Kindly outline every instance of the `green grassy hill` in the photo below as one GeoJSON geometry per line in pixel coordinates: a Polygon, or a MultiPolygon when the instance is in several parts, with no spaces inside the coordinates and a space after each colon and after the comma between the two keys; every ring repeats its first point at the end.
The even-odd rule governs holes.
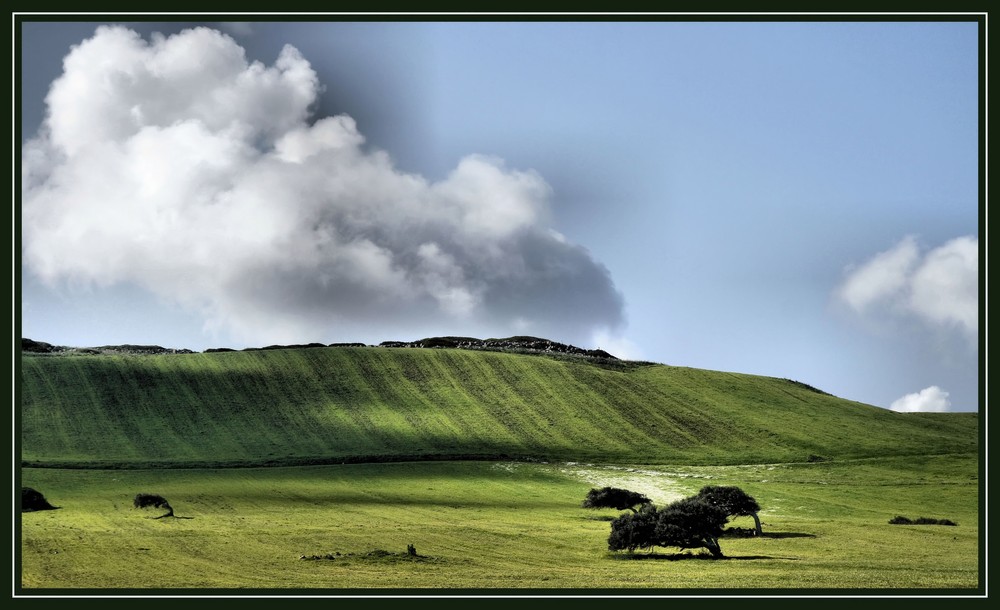
{"type": "Polygon", "coordinates": [[[827,395],[794,381],[670,366],[600,366],[588,360],[465,350],[330,347],[322,348],[141,356],[117,355],[22,355],[20,375],[22,464],[33,466],[213,466],[326,463],[415,459],[486,459],[499,457],[642,463],[737,464],[805,461],[812,455],[833,459],[896,455],[964,453],[977,451],[977,414],[901,414],[827,395]]]}

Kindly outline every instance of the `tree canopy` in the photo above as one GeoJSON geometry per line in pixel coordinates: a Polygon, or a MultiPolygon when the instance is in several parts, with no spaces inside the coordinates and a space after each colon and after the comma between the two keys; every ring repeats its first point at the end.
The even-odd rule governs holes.
{"type": "Polygon", "coordinates": [[[134,497],[133,506],[136,508],[145,508],[149,507],[165,509],[169,512],[157,518],[174,516],[174,511],[170,504],[164,497],[157,494],[145,493],[139,493],[134,497]]]}
{"type": "Polygon", "coordinates": [[[30,512],[44,510],[51,510],[57,508],[48,502],[42,493],[30,487],[22,487],[22,495],[21,512],[30,512]]]}
{"type": "Polygon", "coordinates": [[[582,504],[583,508],[610,508],[619,510],[630,509],[635,513],[639,511],[634,507],[651,504],[651,500],[643,494],[625,489],[610,487],[604,487],[599,489],[591,489],[582,504]]]}
{"type": "Polygon", "coordinates": [[[754,517],[756,533],[759,537],[762,533],[761,524],[757,513],[761,510],[759,505],[755,499],[737,486],[704,486],[696,497],[701,498],[708,503],[723,510],[727,516],[750,516],[754,517]]]}
{"type": "Polygon", "coordinates": [[[727,519],[726,513],[720,508],[709,503],[702,498],[695,496],[672,503],[659,510],[650,503],[635,513],[622,515],[611,522],[611,533],[608,540],[609,550],[633,552],[638,549],[649,549],[656,546],[669,547],[678,547],[682,549],[706,548],[716,557],[724,556],[718,542],[727,519]]]}

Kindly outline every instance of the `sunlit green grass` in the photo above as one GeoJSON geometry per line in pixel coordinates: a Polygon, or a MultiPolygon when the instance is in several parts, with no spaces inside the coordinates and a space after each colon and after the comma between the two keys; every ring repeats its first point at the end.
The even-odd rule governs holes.
{"type": "MultiPolygon", "coordinates": [[[[443,462],[209,470],[97,470],[23,469],[23,483],[41,490],[59,510],[22,514],[22,585],[28,590],[95,588],[233,588],[344,591],[439,589],[511,590],[696,589],[965,589],[978,585],[978,482],[973,454],[911,460],[893,459],[743,466],[614,466],[581,463],[443,462]],[[579,508],[587,489],[598,483],[621,483],[649,491],[658,503],[695,492],[705,484],[738,484],[761,503],[764,538],[722,538],[726,559],[715,561],[669,548],[631,558],[607,552],[608,520],[617,513],[579,508]],[[131,508],[131,498],[143,491],[166,496],[182,519],[153,519],[158,513],[131,508]],[[896,514],[952,519],[957,527],[888,525],[896,514]],[[377,548],[403,555],[411,543],[421,557],[368,558],[364,554],[377,548]],[[337,559],[311,561],[299,557],[339,553],[337,559]]],[[[739,517],[730,525],[749,528],[753,520],[739,517]]]]}
{"type": "Polygon", "coordinates": [[[320,348],[160,356],[23,356],[19,372],[21,482],[42,492],[59,510],[19,514],[21,584],[30,592],[69,589],[284,589],[328,591],[441,590],[747,590],[966,589],[978,586],[978,416],[974,414],[900,414],[827,395],[790,380],[659,365],[607,367],[577,359],[453,350],[320,348]],[[643,492],[661,504],[696,492],[706,483],[739,485],[761,502],[764,537],[722,539],[727,559],[715,561],[669,548],[630,557],[608,553],[606,542],[614,512],[588,511],[578,506],[591,486],[616,485],[643,492]],[[167,496],[180,519],[165,518],[130,507],[140,491],[167,496]],[[888,525],[895,515],[956,520],[957,527],[888,525]],[[420,557],[404,554],[411,543],[420,557]],[[369,556],[376,549],[395,555],[369,556]]]}
{"type": "Polygon", "coordinates": [[[810,455],[840,458],[975,452],[978,439],[976,414],[901,414],[823,394],[788,380],[660,365],[608,369],[586,361],[452,349],[321,348],[158,356],[24,356],[21,360],[21,457],[25,465],[110,467],[173,466],[282,465],[432,458],[536,458],[617,462],[727,464],[803,461],[810,455]]]}

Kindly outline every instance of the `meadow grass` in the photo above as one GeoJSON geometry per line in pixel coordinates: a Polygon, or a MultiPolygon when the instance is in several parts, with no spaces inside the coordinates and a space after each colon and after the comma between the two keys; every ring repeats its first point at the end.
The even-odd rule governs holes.
{"type": "MultiPolygon", "coordinates": [[[[106,470],[22,469],[22,483],[40,490],[59,510],[21,514],[21,584],[25,591],[206,589],[311,591],[320,593],[431,592],[438,590],[584,592],[633,589],[665,592],[847,590],[908,590],[931,591],[971,589],[979,585],[977,460],[973,453],[913,458],[889,458],[743,466],[639,465],[590,463],[434,462],[267,468],[160,470],[106,470]],[[588,489],[608,483],[646,491],[658,504],[692,494],[706,484],[737,484],[760,501],[764,537],[721,539],[726,559],[710,561],[697,552],[666,548],[630,556],[607,552],[609,521],[617,512],[579,507],[588,489]],[[161,512],[132,509],[132,498],[140,491],[165,495],[181,519],[152,519],[161,512]],[[958,526],[896,526],[887,521],[898,514],[952,519],[958,526]],[[419,556],[405,555],[411,543],[419,556]],[[368,555],[378,549],[392,555],[368,555]]],[[[729,525],[750,528],[752,519],[741,516],[729,525]]]]}
{"type": "MultiPolygon", "coordinates": [[[[21,586],[25,592],[238,590],[343,592],[402,591],[820,591],[968,591],[979,586],[979,418],[977,414],[901,414],[838,398],[786,379],[659,365],[609,367],[577,359],[451,349],[317,348],[156,356],[22,356],[18,372],[20,482],[41,491],[58,510],[19,514],[21,586]],[[673,548],[627,556],[608,552],[607,539],[614,512],[579,508],[588,488],[612,485],[640,491],[660,505],[695,493],[707,483],[740,486],[761,503],[764,537],[722,539],[726,559],[715,561],[673,548]],[[178,519],[131,507],[138,492],[167,497],[178,519]],[[958,526],[888,524],[897,515],[953,520],[958,526]]],[[[753,520],[743,516],[731,525],[748,528],[753,520]]]]}
{"type": "Polygon", "coordinates": [[[243,465],[295,465],[388,460],[533,458],[611,462],[734,464],[804,461],[810,455],[846,458],[974,452],[979,448],[977,414],[901,414],[824,394],[790,380],[660,365],[610,369],[579,360],[452,349],[318,348],[152,356],[23,356],[19,365],[21,465],[76,467],[205,467],[243,465]]]}

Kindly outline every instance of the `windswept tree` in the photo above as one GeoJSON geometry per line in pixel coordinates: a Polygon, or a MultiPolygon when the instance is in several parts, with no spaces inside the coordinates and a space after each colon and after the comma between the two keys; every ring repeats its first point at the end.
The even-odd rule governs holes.
{"type": "Polygon", "coordinates": [[[609,549],[613,551],[625,550],[631,553],[639,549],[650,549],[657,544],[655,535],[658,513],[657,508],[651,504],[645,504],[637,511],[633,513],[624,513],[611,522],[611,531],[608,541],[609,549]]]}
{"type": "Polygon", "coordinates": [[[637,506],[651,505],[651,500],[643,494],[625,489],[610,487],[605,487],[598,489],[590,489],[581,507],[588,508],[610,508],[618,510],[628,509],[638,514],[637,506]]]}
{"type": "Polygon", "coordinates": [[[707,548],[714,557],[723,557],[718,541],[728,517],[723,510],[696,496],[677,501],[659,510],[650,504],[631,514],[624,514],[612,521],[608,542],[609,550],[633,552],[638,549],[650,549],[655,546],[676,547],[682,549],[707,548]]]}
{"type": "Polygon", "coordinates": [[[750,516],[754,518],[756,535],[762,535],[761,523],[758,514],[760,507],[755,499],[736,486],[706,486],[701,489],[697,497],[701,498],[710,504],[719,507],[729,516],[750,516]]]}
{"type": "Polygon", "coordinates": [[[166,499],[160,495],[147,493],[140,493],[135,496],[133,503],[134,508],[154,508],[167,509],[167,513],[155,518],[171,517],[175,515],[172,507],[166,499]]]}
{"type": "Polygon", "coordinates": [[[42,493],[30,487],[22,487],[22,491],[21,512],[31,512],[43,510],[52,510],[57,508],[48,502],[42,493]]]}
{"type": "Polygon", "coordinates": [[[715,558],[724,556],[717,540],[722,533],[728,517],[724,510],[707,502],[702,498],[695,496],[677,501],[659,510],[655,535],[659,546],[675,546],[682,549],[697,548],[707,548],[715,558]]]}

